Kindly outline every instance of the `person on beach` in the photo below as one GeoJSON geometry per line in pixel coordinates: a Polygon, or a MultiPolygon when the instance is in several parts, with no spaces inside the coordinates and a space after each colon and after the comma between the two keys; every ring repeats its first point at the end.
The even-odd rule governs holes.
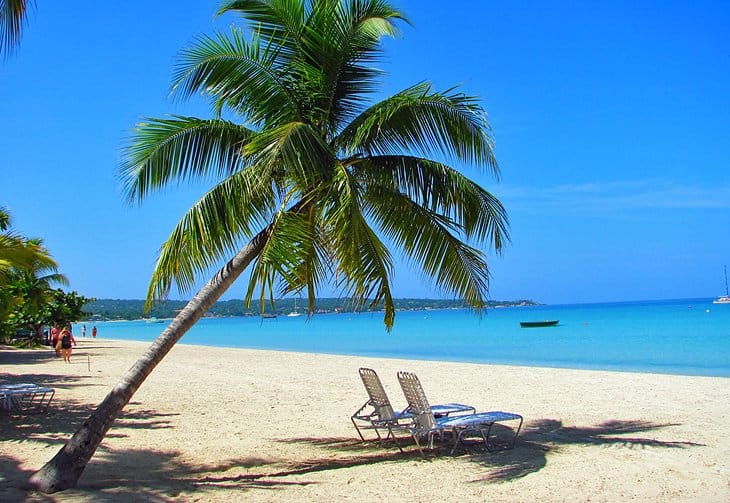
{"type": "Polygon", "coordinates": [[[56,351],[56,355],[59,356],[60,355],[59,342],[59,331],[58,327],[54,325],[51,329],[50,334],[50,339],[51,345],[54,349],[56,351]]]}
{"type": "Polygon", "coordinates": [[[86,337],[86,333],[87,329],[86,330],[86,325],[82,325],[82,329],[81,331],[82,337],[86,337]]]}
{"type": "Polygon", "coordinates": [[[93,326],[92,331],[92,337],[95,338],[97,337],[97,327],[95,326],[93,326]]]}
{"type": "Polygon", "coordinates": [[[72,345],[76,345],[76,341],[71,332],[68,328],[64,328],[61,334],[59,343],[62,357],[65,362],[70,363],[70,360],[72,352],[72,345]]]}

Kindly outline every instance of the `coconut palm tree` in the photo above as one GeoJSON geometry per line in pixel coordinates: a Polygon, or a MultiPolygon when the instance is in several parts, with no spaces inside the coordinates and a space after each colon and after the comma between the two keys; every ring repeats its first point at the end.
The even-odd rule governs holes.
{"type": "Polygon", "coordinates": [[[12,230],[12,222],[9,212],[5,208],[0,206],[0,288],[8,283],[12,271],[25,270],[32,270],[36,268],[57,268],[56,263],[39,240],[27,239],[12,230]]]}
{"type": "Polygon", "coordinates": [[[496,176],[498,172],[485,113],[476,100],[457,91],[437,92],[427,83],[416,84],[380,102],[368,105],[367,99],[376,90],[381,73],[371,66],[382,56],[381,38],[398,34],[396,24],[406,18],[383,0],[247,0],[226,2],[219,12],[236,11],[254,28],[247,37],[241,29],[201,39],[184,51],[174,76],[173,93],[182,99],[201,93],[210,98],[215,117],[209,120],[182,116],[147,120],[137,126],[121,170],[130,201],[142,201],[151,193],[182,181],[211,182],[211,187],[182,218],[162,247],[148,290],[148,302],[164,298],[173,284],[183,291],[191,288],[199,274],[231,255],[235,255],[191,300],[55,457],[30,479],[32,483],[47,493],[73,486],[113,421],[158,362],[249,265],[252,269],[246,298],[249,304],[255,295],[262,304],[276,292],[307,294],[309,314],[314,312],[317,290],[331,281],[357,303],[384,304],[384,324],[389,330],[395,318],[391,287],[394,264],[392,250],[398,250],[446,292],[463,298],[479,310],[488,295],[489,273],[485,254],[474,244],[490,246],[499,252],[507,239],[507,215],[497,199],[450,165],[450,161],[473,165],[496,176]]]}
{"type": "Polygon", "coordinates": [[[4,53],[7,54],[17,45],[20,39],[22,29],[26,19],[28,6],[29,2],[33,6],[34,1],[22,0],[0,0],[0,54],[4,53]]]}
{"type": "MultiPolygon", "coordinates": [[[[0,206],[0,334],[7,331],[8,327],[13,325],[10,321],[10,316],[18,306],[24,302],[25,296],[19,287],[18,282],[21,277],[33,277],[37,271],[43,276],[46,271],[54,275],[57,270],[57,265],[43,245],[40,240],[25,238],[12,230],[12,220],[9,212],[5,208],[0,206]]],[[[53,278],[49,277],[49,281],[53,281],[53,278]]]]}
{"type": "MultiPolygon", "coordinates": [[[[10,274],[10,280],[6,288],[9,294],[22,299],[22,318],[21,322],[33,331],[35,337],[39,339],[42,334],[43,326],[47,322],[49,306],[56,294],[52,286],[54,284],[67,286],[69,282],[66,276],[59,273],[56,264],[49,265],[46,261],[38,258],[27,268],[14,268],[10,274]]],[[[38,239],[28,241],[37,247],[42,248],[42,241],[38,239]]]]}

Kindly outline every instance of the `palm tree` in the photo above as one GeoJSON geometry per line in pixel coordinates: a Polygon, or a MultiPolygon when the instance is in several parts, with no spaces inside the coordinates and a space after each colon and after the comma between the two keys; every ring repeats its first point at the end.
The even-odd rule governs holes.
{"type": "MultiPolygon", "coordinates": [[[[28,0],[0,0],[0,55],[4,52],[7,54],[17,45],[20,39],[22,29],[26,19],[28,4],[28,0]]],[[[34,2],[30,0],[31,7],[34,2]]]]}
{"type": "Polygon", "coordinates": [[[13,271],[24,270],[32,270],[36,268],[57,268],[56,263],[39,240],[27,239],[12,230],[12,221],[9,213],[5,208],[0,206],[0,288],[7,284],[13,271]]]}
{"type": "MultiPolygon", "coordinates": [[[[37,339],[42,335],[43,325],[47,323],[48,307],[51,303],[56,293],[51,284],[58,284],[66,286],[70,283],[66,276],[59,273],[55,263],[50,265],[45,261],[37,258],[28,268],[14,268],[10,274],[11,278],[7,286],[8,293],[22,300],[23,323],[32,331],[37,339]]],[[[29,242],[42,249],[42,240],[34,239],[29,242]]]]}
{"type": "Polygon", "coordinates": [[[150,193],[185,180],[212,182],[212,188],[184,215],[162,247],[148,291],[148,303],[164,298],[174,283],[181,291],[190,289],[198,275],[231,254],[236,254],[192,299],[53,459],[31,478],[31,483],[47,493],[74,486],[108,428],[139,386],[175,343],[251,264],[247,302],[257,295],[263,309],[266,296],[306,291],[310,316],[314,311],[317,289],[331,280],[357,303],[384,304],[386,328],[391,329],[395,315],[391,291],[393,264],[391,248],[398,249],[447,293],[461,297],[480,310],[488,295],[489,273],[485,254],[465,241],[490,245],[499,253],[508,238],[506,211],[495,197],[449,165],[449,161],[468,163],[498,175],[486,115],[475,99],[454,90],[435,92],[428,83],[417,84],[368,107],[365,99],[376,90],[380,72],[370,66],[381,57],[381,39],[397,34],[396,23],[406,18],[383,0],[244,0],[226,2],[219,12],[238,11],[254,28],[248,40],[240,29],[212,37],[203,37],[183,53],[174,77],[173,93],[183,99],[199,93],[209,96],[216,118],[175,117],[149,120],[137,126],[121,171],[130,201],[142,201],[150,193]]]}
{"type": "Polygon", "coordinates": [[[23,297],[13,286],[13,282],[17,279],[18,275],[31,273],[36,268],[51,270],[55,270],[57,265],[48,252],[42,245],[41,240],[28,239],[11,230],[12,220],[10,214],[6,208],[0,206],[0,336],[7,326],[8,318],[18,304],[23,303],[23,297]]]}

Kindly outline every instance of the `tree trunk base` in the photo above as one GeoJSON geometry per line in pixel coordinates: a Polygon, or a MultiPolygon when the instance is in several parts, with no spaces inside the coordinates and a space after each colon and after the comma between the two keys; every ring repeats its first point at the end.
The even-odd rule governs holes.
{"type": "Polygon", "coordinates": [[[27,488],[37,490],[49,494],[75,487],[83,471],[83,465],[80,469],[74,465],[68,455],[62,449],[38,471],[31,476],[27,484],[27,488]]]}

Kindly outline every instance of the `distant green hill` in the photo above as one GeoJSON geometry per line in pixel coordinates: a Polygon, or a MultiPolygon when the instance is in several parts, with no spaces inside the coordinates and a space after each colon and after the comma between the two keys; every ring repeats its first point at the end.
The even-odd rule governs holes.
{"type": "MultiPolygon", "coordinates": [[[[155,306],[148,313],[144,313],[144,300],[106,299],[99,299],[85,305],[84,311],[91,314],[88,319],[101,320],[130,320],[148,317],[165,318],[172,318],[186,305],[187,301],[166,301],[155,306]]],[[[405,299],[394,299],[397,310],[456,309],[465,308],[466,304],[461,300],[427,299],[405,299]]],[[[260,307],[257,303],[247,310],[243,300],[238,299],[216,302],[205,315],[211,317],[226,317],[252,315],[260,315],[260,307]]],[[[338,298],[319,298],[317,302],[317,313],[340,312],[350,312],[355,311],[352,304],[348,299],[338,298]]],[[[294,299],[288,298],[275,301],[275,310],[267,305],[267,313],[274,313],[278,315],[284,315],[294,310],[294,299]]],[[[519,300],[515,301],[490,301],[487,307],[502,307],[536,305],[538,304],[530,300],[519,300]]],[[[306,309],[305,301],[298,300],[298,310],[303,313],[306,309]]],[[[360,311],[378,310],[365,307],[360,311]]]]}

